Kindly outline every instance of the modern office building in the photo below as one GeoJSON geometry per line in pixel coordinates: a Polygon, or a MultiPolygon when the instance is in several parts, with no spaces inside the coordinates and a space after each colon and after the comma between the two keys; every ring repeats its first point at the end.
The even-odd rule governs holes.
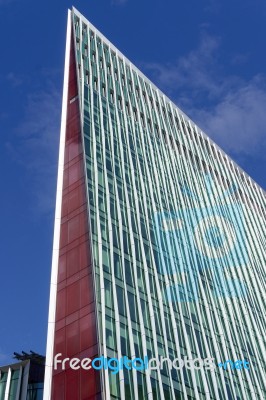
{"type": "Polygon", "coordinates": [[[43,400],[44,373],[45,369],[45,357],[33,352],[28,353],[22,352],[22,354],[14,353],[17,362],[0,367],[0,400],[43,400]]]}
{"type": "Polygon", "coordinates": [[[139,400],[209,399],[218,400],[261,400],[266,398],[265,339],[265,280],[266,210],[264,191],[122,54],[83,16],[74,8],[68,13],[68,21],[56,207],[44,400],[126,399],[139,400]],[[90,369],[77,365],[78,360],[89,359],[90,369]],[[113,366],[122,358],[123,363],[116,371],[110,367],[109,360],[113,366]],[[94,358],[99,358],[97,368],[92,368],[94,358]]]}

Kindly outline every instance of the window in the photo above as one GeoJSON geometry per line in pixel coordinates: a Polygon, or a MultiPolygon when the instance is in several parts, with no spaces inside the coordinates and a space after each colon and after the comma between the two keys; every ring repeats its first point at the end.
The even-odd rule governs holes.
{"type": "Polygon", "coordinates": [[[106,279],[104,279],[105,293],[105,303],[106,307],[112,308],[113,310],[113,303],[112,290],[112,286],[110,281],[106,279]]]}
{"type": "Polygon", "coordinates": [[[126,110],[128,115],[130,115],[130,111],[129,104],[130,103],[126,102],[126,110]]]}
{"type": "Polygon", "coordinates": [[[127,357],[130,353],[129,340],[129,334],[128,327],[122,323],[120,323],[120,333],[121,345],[121,349],[122,355],[126,355],[127,357]]]}
{"type": "Polygon", "coordinates": [[[173,126],[173,117],[171,113],[169,111],[169,118],[171,126],[173,126]]]}
{"type": "Polygon", "coordinates": [[[117,229],[116,225],[112,224],[112,228],[113,240],[113,246],[117,248],[121,247],[120,246],[119,241],[119,236],[118,227],[117,229]]]}
{"type": "Polygon", "coordinates": [[[89,73],[90,72],[86,71],[85,78],[85,82],[88,86],[89,84],[89,73]]]}
{"type": "Polygon", "coordinates": [[[146,94],[143,90],[143,96],[145,104],[147,102],[146,95],[146,94]]]}
{"type": "Polygon", "coordinates": [[[125,307],[124,293],[124,289],[117,285],[116,286],[117,298],[119,314],[125,316],[126,316],[125,307]]]}
{"type": "Polygon", "coordinates": [[[113,350],[116,347],[115,334],[114,320],[107,315],[106,316],[106,346],[113,350]]]}
{"type": "Polygon", "coordinates": [[[114,375],[110,370],[109,372],[109,377],[110,393],[113,397],[112,398],[118,399],[120,396],[120,392],[119,388],[120,388],[118,379],[118,375],[114,375]]]}
{"type": "Polygon", "coordinates": [[[134,295],[130,292],[128,292],[128,301],[129,305],[130,313],[131,320],[136,321],[137,321],[136,303],[136,299],[134,295]]]}
{"type": "Polygon", "coordinates": [[[134,287],[133,274],[133,266],[131,262],[126,259],[124,260],[125,266],[125,275],[126,283],[129,285],[134,287]]]}
{"type": "MultiPolygon", "coordinates": [[[[109,251],[107,247],[103,246],[102,251],[102,262],[104,267],[106,267],[107,268],[103,268],[107,271],[109,271],[110,267],[110,262],[109,251]]],[[[101,220],[101,229],[102,233],[104,236],[105,239],[106,235],[106,225],[101,220]]]]}
{"type": "Polygon", "coordinates": [[[110,90],[110,99],[113,104],[114,101],[114,94],[113,90],[110,90]]]}

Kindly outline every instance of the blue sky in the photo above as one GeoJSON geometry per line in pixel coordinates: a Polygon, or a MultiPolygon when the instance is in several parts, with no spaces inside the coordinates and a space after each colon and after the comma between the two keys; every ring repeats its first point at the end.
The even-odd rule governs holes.
{"type": "MultiPolygon", "coordinates": [[[[62,0],[56,3],[49,0],[45,2],[10,0],[0,0],[1,61],[0,66],[0,118],[1,206],[2,216],[0,244],[1,256],[1,278],[0,295],[1,313],[0,336],[0,365],[9,362],[13,351],[32,350],[44,354],[46,337],[56,180],[59,131],[67,10],[73,3],[62,0]]],[[[186,1],[170,0],[79,0],[73,5],[81,12],[210,136],[256,181],[266,189],[266,55],[265,48],[266,26],[266,4],[264,0],[190,0],[186,1]]]]}

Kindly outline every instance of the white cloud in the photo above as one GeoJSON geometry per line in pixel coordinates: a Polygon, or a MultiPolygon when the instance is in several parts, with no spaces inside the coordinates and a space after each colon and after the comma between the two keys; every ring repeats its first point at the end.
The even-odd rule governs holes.
{"type": "MultiPolygon", "coordinates": [[[[204,34],[197,49],[193,50],[185,56],[181,57],[174,63],[163,64],[153,63],[145,64],[146,68],[151,71],[155,79],[162,89],[167,92],[184,111],[196,122],[225,150],[238,155],[243,155],[261,153],[266,153],[266,115],[265,111],[266,99],[266,77],[259,75],[247,81],[235,75],[226,75],[222,69],[223,65],[219,58],[220,54],[219,48],[220,40],[204,34]]],[[[237,60],[244,63],[247,57],[239,54],[237,60]]]]}
{"type": "Polygon", "coordinates": [[[202,110],[198,112],[194,109],[194,114],[202,127],[226,150],[238,154],[246,155],[260,153],[266,150],[266,114],[265,110],[266,100],[266,80],[260,77],[255,78],[223,96],[216,106],[211,110],[202,110]]]}
{"type": "Polygon", "coordinates": [[[171,92],[176,91],[181,89],[185,91],[193,91],[194,93],[203,91],[212,97],[219,95],[221,88],[219,84],[219,78],[216,71],[216,57],[215,53],[219,46],[219,39],[204,34],[202,37],[198,48],[192,51],[185,56],[181,57],[174,63],[169,63],[164,65],[157,63],[148,63],[144,65],[147,69],[152,71],[158,84],[159,84],[171,92]]]}

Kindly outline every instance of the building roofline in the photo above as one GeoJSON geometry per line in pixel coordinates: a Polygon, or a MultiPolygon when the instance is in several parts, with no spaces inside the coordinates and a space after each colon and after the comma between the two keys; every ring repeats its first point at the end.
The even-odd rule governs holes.
{"type": "Polygon", "coordinates": [[[110,49],[114,51],[117,55],[130,65],[130,67],[150,85],[156,91],[180,113],[184,118],[188,122],[193,126],[197,128],[205,139],[207,139],[221,152],[223,156],[227,157],[239,171],[257,187],[261,191],[264,196],[266,196],[266,191],[246,172],[211,138],[184,112],[165,94],[142,72],[140,71],[138,67],[134,64],[108,39],[82,14],[72,5],[72,12],[83,20],[83,22],[87,24],[105,43],[109,45],[110,49]]]}

